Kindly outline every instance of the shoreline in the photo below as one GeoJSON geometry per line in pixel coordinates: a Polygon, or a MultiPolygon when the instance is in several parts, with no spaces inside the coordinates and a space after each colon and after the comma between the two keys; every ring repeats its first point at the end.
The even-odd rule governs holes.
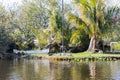
{"type": "Polygon", "coordinates": [[[37,55],[30,55],[34,58],[39,59],[45,59],[59,61],[78,61],[76,62],[83,61],[113,61],[120,60],[120,54],[115,54],[101,53],[97,53],[87,52],[83,52],[81,53],[73,53],[72,56],[51,56],[39,54],[37,55]]]}
{"type": "Polygon", "coordinates": [[[6,58],[0,58],[3,59],[8,59],[9,60],[18,59],[16,58],[21,59],[41,59],[39,60],[44,59],[55,61],[77,61],[75,62],[84,61],[113,61],[120,60],[120,53],[114,54],[116,53],[98,53],[86,52],[83,52],[79,53],[64,53],[66,54],[61,53],[57,53],[52,56],[48,56],[50,55],[46,53],[47,54],[31,54],[27,55],[29,54],[19,55],[21,56],[13,54],[9,55],[11,54],[7,55],[6,53],[6,57],[4,56],[6,58]]]}

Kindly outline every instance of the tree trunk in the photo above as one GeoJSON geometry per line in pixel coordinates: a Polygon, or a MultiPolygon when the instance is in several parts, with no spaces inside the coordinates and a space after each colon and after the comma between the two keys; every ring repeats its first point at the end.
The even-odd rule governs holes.
{"type": "Polygon", "coordinates": [[[89,46],[87,51],[95,51],[95,49],[98,49],[98,41],[99,43],[97,36],[92,36],[90,42],[89,46]]]}

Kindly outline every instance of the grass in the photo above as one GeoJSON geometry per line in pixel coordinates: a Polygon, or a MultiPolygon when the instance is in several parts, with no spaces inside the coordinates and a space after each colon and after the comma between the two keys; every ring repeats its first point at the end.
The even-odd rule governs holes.
{"type": "Polygon", "coordinates": [[[39,57],[43,56],[41,57],[48,56],[48,54],[46,53],[44,54],[31,54],[31,56],[35,56],[39,57]]]}
{"type": "Polygon", "coordinates": [[[70,56],[56,56],[58,55],[54,56],[48,56],[48,54],[31,54],[31,56],[34,56],[38,58],[39,60],[39,58],[42,59],[40,58],[52,60],[57,61],[55,60],[60,61],[71,61],[72,60],[78,62],[82,60],[83,61],[89,61],[87,60],[92,61],[100,60],[101,61],[102,59],[102,61],[106,60],[104,61],[109,61],[114,60],[112,61],[119,60],[120,60],[120,54],[116,53],[118,54],[114,53],[98,53],[86,52],[83,52],[79,53],[69,53],[67,54],[70,56]],[[70,54],[72,54],[72,56],[69,55],[70,54]]]}
{"type": "MultiPolygon", "coordinates": [[[[120,54],[108,53],[98,53],[86,52],[83,52],[79,53],[72,53],[72,56],[76,58],[79,57],[79,58],[90,57],[120,57],[120,54]]],[[[48,56],[47,52],[46,54],[31,54],[31,56],[44,57],[48,57],[48,56]]],[[[67,56],[52,56],[53,57],[69,57],[67,56]]],[[[51,56],[50,56],[50,57],[51,57],[51,56]]]]}
{"type": "Polygon", "coordinates": [[[83,52],[81,53],[77,53],[71,54],[75,57],[120,57],[120,54],[107,53],[97,53],[87,52],[83,52]]]}

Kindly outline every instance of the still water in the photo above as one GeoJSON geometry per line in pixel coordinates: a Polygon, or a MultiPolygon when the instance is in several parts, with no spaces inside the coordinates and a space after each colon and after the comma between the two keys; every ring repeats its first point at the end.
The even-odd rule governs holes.
{"type": "Polygon", "coordinates": [[[120,61],[110,61],[106,62],[102,61],[94,62],[59,62],[55,61],[41,60],[21,60],[7,61],[1,60],[0,63],[0,80],[120,80],[120,61]]]}

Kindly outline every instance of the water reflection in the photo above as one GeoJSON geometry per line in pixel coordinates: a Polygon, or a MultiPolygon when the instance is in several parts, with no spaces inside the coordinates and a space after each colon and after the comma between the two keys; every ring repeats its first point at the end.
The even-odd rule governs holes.
{"type": "Polygon", "coordinates": [[[72,66],[70,63],[66,62],[50,62],[50,80],[72,80],[71,74],[71,70],[72,66]]]}
{"type": "Polygon", "coordinates": [[[3,61],[1,59],[0,64],[0,80],[120,80],[120,61],[116,61],[106,62],[103,61],[99,62],[77,62],[79,63],[73,62],[62,62],[43,60],[25,60],[3,61]]]}

